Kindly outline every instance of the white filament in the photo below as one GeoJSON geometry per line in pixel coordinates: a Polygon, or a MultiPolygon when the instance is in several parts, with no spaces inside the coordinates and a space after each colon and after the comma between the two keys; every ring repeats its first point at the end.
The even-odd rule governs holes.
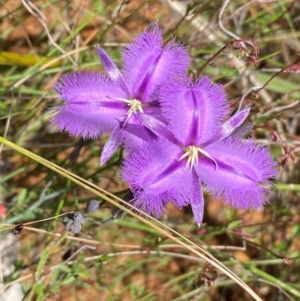
{"type": "Polygon", "coordinates": [[[186,168],[187,167],[191,168],[190,169],[190,170],[196,165],[198,165],[199,157],[198,158],[199,153],[212,160],[214,163],[216,167],[217,170],[218,166],[218,165],[214,158],[207,152],[199,147],[192,145],[187,147],[186,146],[185,152],[179,159],[179,161],[185,159],[183,158],[187,158],[186,168]]]}
{"type": "Polygon", "coordinates": [[[142,103],[140,100],[136,99],[131,99],[131,100],[120,98],[114,98],[114,99],[127,103],[129,109],[126,114],[126,118],[123,125],[124,127],[132,115],[136,113],[137,112],[143,113],[144,112],[143,110],[142,103]]]}

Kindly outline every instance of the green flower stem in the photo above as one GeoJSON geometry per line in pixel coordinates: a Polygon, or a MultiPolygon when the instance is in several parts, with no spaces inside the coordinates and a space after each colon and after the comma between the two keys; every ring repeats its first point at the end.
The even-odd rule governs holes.
{"type": "Polygon", "coordinates": [[[300,191],[300,184],[290,184],[278,183],[274,185],[278,191],[300,191]]]}

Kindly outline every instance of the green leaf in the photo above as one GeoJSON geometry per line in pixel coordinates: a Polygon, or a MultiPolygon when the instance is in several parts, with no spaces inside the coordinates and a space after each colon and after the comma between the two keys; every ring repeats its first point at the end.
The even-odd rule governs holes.
{"type": "MultiPolygon", "coordinates": [[[[42,60],[44,61],[43,64],[49,63],[52,59],[40,56],[33,54],[23,54],[15,52],[0,52],[0,65],[22,66],[31,66],[35,65],[42,60]]],[[[61,61],[55,61],[57,62],[53,63],[49,66],[50,68],[59,66],[61,65],[61,61]]]]}
{"type": "Polygon", "coordinates": [[[39,295],[44,295],[44,287],[42,283],[38,283],[36,286],[36,291],[38,294],[39,295]]]}
{"type": "Polygon", "coordinates": [[[232,222],[228,225],[227,229],[232,230],[239,228],[242,223],[242,222],[241,220],[237,220],[232,222]]]}
{"type": "Polygon", "coordinates": [[[300,232],[300,223],[296,223],[293,227],[291,233],[291,237],[293,238],[297,237],[300,232]]]}
{"type": "Polygon", "coordinates": [[[295,251],[293,252],[289,255],[290,260],[291,259],[300,257],[300,251],[295,251]]]}
{"type": "Polygon", "coordinates": [[[75,278],[73,274],[69,274],[59,283],[62,285],[66,285],[71,283],[75,281],[76,278],[75,278]]]}

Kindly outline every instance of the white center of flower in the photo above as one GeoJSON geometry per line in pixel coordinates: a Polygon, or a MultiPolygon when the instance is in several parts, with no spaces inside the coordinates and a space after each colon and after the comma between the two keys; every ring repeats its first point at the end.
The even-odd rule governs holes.
{"type": "Polygon", "coordinates": [[[131,99],[115,98],[115,99],[125,103],[128,105],[129,109],[126,114],[126,118],[123,125],[124,127],[132,115],[136,113],[137,112],[144,113],[142,103],[140,100],[136,99],[131,99]]]}
{"type": "Polygon", "coordinates": [[[132,99],[134,100],[127,100],[123,102],[126,102],[128,104],[129,108],[128,112],[127,113],[129,119],[135,112],[138,112],[143,113],[143,109],[141,101],[136,99],[132,99]]]}
{"type": "Polygon", "coordinates": [[[201,148],[193,145],[192,145],[185,148],[185,153],[179,158],[179,162],[180,161],[186,158],[187,158],[186,168],[190,167],[189,168],[190,170],[196,165],[198,165],[199,157],[199,153],[210,159],[215,163],[216,169],[218,168],[218,164],[210,154],[201,148]]]}
{"type": "Polygon", "coordinates": [[[137,99],[132,99],[118,98],[114,98],[117,100],[127,103],[127,104],[129,108],[128,112],[125,114],[129,117],[136,113],[137,112],[144,113],[143,106],[141,101],[137,99]]]}

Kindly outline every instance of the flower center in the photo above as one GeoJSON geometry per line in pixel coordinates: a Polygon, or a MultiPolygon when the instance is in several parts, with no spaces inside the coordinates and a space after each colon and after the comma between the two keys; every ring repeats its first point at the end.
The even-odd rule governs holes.
{"type": "Polygon", "coordinates": [[[115,98],[115,99],[125,103],[128,105],[129,109],[126,114],[126,117],[124,122],[123,125],[124,126],[126,125],[131,116],[137,112],[143,113],[143,105],[141,101],[137,99],[129,99],[131,100],[120,98],[115,98]]]}
{"type": "Polygon", "coordinates": [[[210,159],[214,162],[216,169],[218,168],[218,164],[210,154],[201,148],[193,145],[192,145],[185,148],[185,153],[179,158],[179,162],[180,161],[186,158],[187,158],[186,169],[188,166],[190,170],[196,165],[198,165],[199,157],[199,153],[210,159]]]}
{"type": "Polygon", "coordinates": [[[136,99],[132,99],[134,100],[127,100],[123,102],[126,102],[128,104],[129,108],[128,112],[126,114],[128,117],[129,119],[132,115],[133,114],[137,112],[137,111],[141,113],[143,113],[143,109],[141,101],[136,99]]]}

